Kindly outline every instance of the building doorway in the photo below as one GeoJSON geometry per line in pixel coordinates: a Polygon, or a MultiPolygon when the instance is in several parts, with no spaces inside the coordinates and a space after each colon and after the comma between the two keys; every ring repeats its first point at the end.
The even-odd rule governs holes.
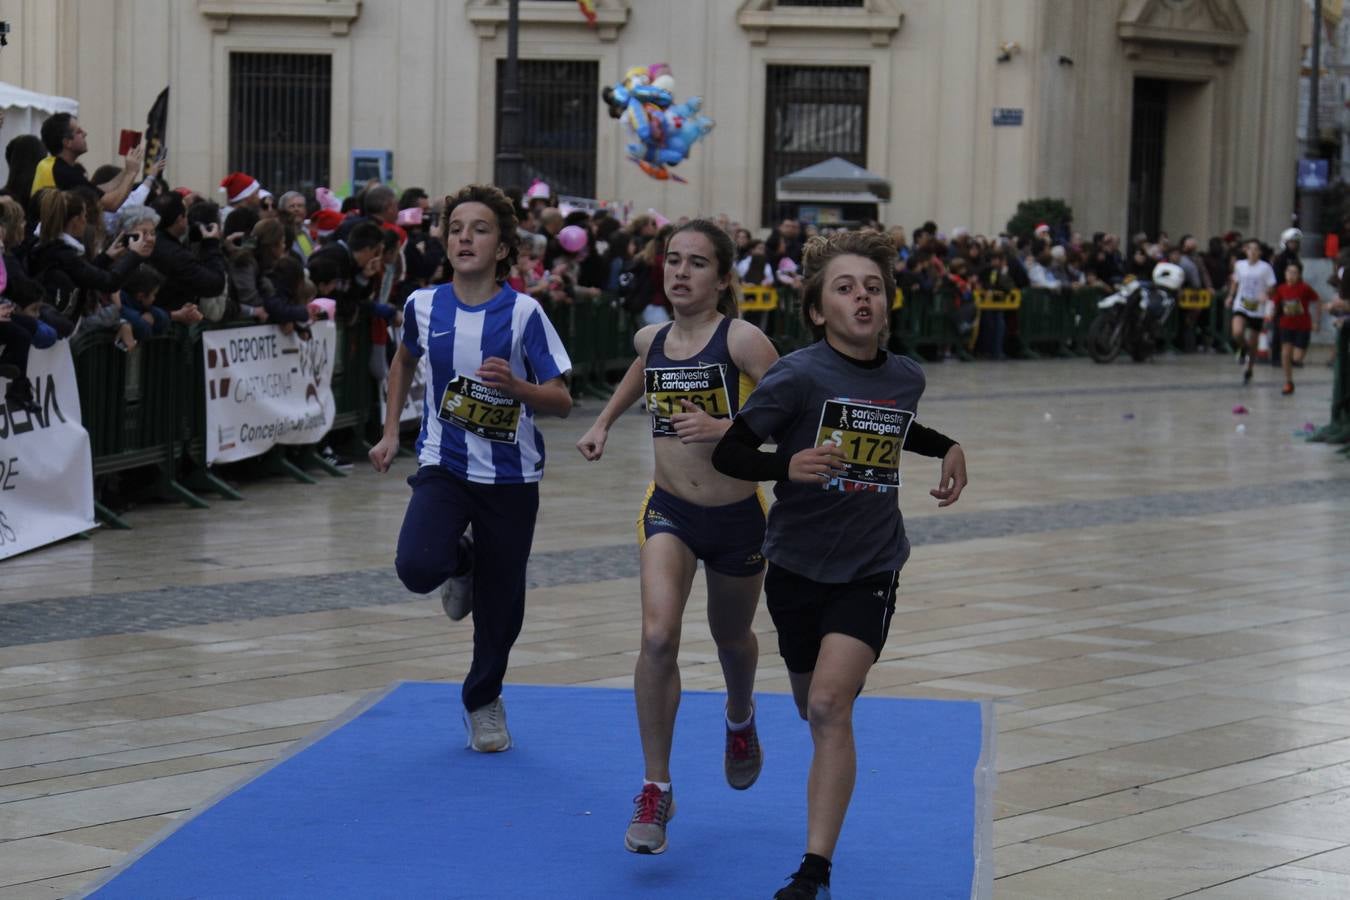
{"type": "Polygon", "coordinates": [[[1129,191],[1127,232],[1130,237],[1142,231],[1155,240],[1161,228],[1169,85],[1167,81],[1135,77],[1132,106],[1129,191]]]}

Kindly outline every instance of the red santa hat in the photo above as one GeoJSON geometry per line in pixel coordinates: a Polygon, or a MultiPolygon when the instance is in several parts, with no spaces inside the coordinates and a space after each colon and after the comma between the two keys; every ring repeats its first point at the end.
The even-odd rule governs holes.
{"type": "Polygon", "coordinates": [[[1037,224],[1034,229],[1034,234],[1039,234],[1043,232],[1048,233],[1051,231],[1050,226],[1046,223],[1042,222],[1037,224]]]}
{"type": "Polygon", "coordinates": [[[241,172],[233,172],[224,178],[220,184],[220,189],[226,194],[228,205],[234,205],[258,192],[261,188],[259,182],[251,176],[241,172]]]}
{"type": "Polygon", "coordinates": [[[345,218],[339,211],[327,209],[321,209],[310,220],[311,228],[315,237],[324,237],[332,234],[340,227],[345,218]]]}

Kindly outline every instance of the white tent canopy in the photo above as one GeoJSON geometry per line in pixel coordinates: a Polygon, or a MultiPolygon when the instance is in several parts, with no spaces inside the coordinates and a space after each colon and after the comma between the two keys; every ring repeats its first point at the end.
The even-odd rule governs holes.
{"type": "MultiPolygon", "coordinates": [[[[0,109],[4,110],[4,123],[0,130],[0,146],[6,146],[14,137],[24,134],[38,134],[43,121],[52,114],[65,112],[78,116],[78,102],[70,98],[42,94],[0,81],[0,109]]],[[[0,155],[0,183],[8,177],[8,166],[0,155]]]]}

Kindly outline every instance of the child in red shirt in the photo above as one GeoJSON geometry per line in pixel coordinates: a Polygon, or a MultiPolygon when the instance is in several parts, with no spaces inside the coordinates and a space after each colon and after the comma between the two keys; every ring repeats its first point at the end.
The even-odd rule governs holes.
{"type": "MultiPolygon", "coordinates": [[[[1282,364],[1285,382],[1281,393],[1286,396],[1293,394],[1292,367],[1302,365],[1315,321],[1310,312],[1311,305],[1320,302],[1320,298],[1314,289],[1302,280],[1302,266],[1296,262],[1290,262],[1286,269],[1284,283],[1277,286],[1272,297],[1274,307],[1278,309],[1282,364]]],[[[1273,319],[1273,308],[1267,316],[1267,323],[1273,319]]]]}

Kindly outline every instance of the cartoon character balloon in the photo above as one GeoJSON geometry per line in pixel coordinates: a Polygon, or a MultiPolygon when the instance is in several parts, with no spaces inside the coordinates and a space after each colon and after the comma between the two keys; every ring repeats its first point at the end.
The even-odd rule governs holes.
{"type": "Polygon", "coordinates": [[[699,114],[702,104],[701,98],[693,97],[682,103],[674,103],[674,79],[667,64],[630,68],[620,83],[603,89],[602,96],[612,118],[621,120],[628,135],[627,151],[631,159],[649,175],[659,180],[685,181],[669,170],[685,159],[694,145],[712,130],[714,123],[708,116],[699,114]]]}

